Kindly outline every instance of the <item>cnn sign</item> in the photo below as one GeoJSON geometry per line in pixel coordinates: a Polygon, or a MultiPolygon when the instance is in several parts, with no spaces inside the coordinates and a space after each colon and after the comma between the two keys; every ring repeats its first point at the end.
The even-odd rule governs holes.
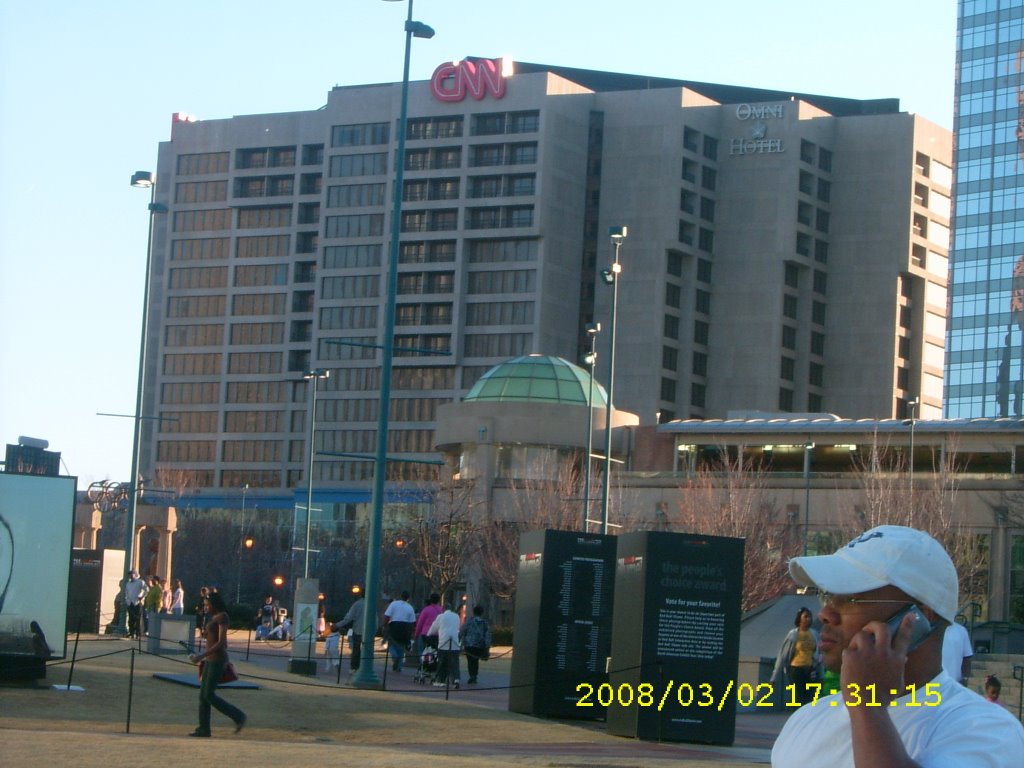
{"type": "Polygon", "coordinates": [[[441,64],[435,69],[430,82],[431,92],[436,99],[443,102],[461,102],[468,96],[480,101],[489,92],[494,99],[501,99],[505,94],[505,79],[502,74],[500,60],[485,60],[471,61],[465,60],[458,62],[441,64]]]}

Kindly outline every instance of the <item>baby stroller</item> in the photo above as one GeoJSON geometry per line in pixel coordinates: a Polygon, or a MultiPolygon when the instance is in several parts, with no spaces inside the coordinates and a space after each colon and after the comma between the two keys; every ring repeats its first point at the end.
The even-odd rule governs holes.
{"type": "Polygon", "coordinates": [[[413,677],[413,682],[421,684],[427,684],[432,682],[438,666],[438,653],[436,648],[427,644],[420,655],[420,661],[419,666],[413,677]]]}

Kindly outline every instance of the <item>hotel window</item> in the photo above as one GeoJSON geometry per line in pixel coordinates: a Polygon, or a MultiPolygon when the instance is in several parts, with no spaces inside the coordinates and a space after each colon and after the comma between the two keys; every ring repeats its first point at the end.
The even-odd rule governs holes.
{"type": "Polygon", "coordinates": [[[268,194],[271,196],[288,196],[294,193],[294,176],[275,176],[268,179],[268,194]]]}
{"type": "Polygon", "coordinates": [[[300,194],[305,195],[320,194],[322,185],[322,174],[316,173],[302,174],[300,178],[300,194]]]}
{"type": "Polygon", "coordinates": [[[697,246],[699,249],[709,253],[713,251],[714,241],[714,231],[700,227],[698,234],[698,241],[697,246]]]}
{"type": "Polygon", "coordinates": [[[527,165],[537,162],[537,143],[531,142],[524,144],[511,144],[509,147],[509,165],[527,165]]]}
{"type": "Polygon", "coordinates": [[[911,348],[910,339],[906,337],[898,337],[898,356],[903,359],[909,360],[911,356],[911,348]]]}
{"type": "Polygon", "coordinates": [[[518,301],[514,302],[494,302],[470,303],[466,305],[466,326],[490,326],[523,325],[532,324],[534,319],[534,302],[528,301],[518,301]]]}
{"type": "Polygon", "coordinates": [[[329,246],[324,249],[324,268],[329,269],[379,267],[381,263],[383,249],[381,244],[361,244],[359,245],[349,245],[329,246]]]}
{"type": "Polygon", "coordinates": [[[220,288],[226,286],[227,276],[227,267],[189,267],[171,269],[169,273],[169,288],[175,290],[186,289],[220,288]]]}
{"type": "Polygon", "coordinates": [[[182,347],[219,346],[223,343],[224,326],[220,324],[203,324],[199,325],[171,325],[165,326],[165,346],[169,348],[182,347]]]}
{"type": "Polygon", "coordinates": [[[378,306],[374,305],[357,305],[359,306],[323,307],[320,312],[320,328],[326,330],[349,329],[365,329],[377,327],[378,306]]]}
{"type": "Polygon", "coordinates": [[[796,346],[797,329],[793,326],[785,325],[782,328],[782,347],[786,349],[795,350],[796,346]]]}
{"type": "Polygon", "coordinates": [[[812,240],[811,236],[802,232],[797,232],[796,237],[796,250],[798,254],[809,257],[811,256],[812,240]]]}
{"type": "Polygon", "coordinates": [[[482,198],[497,197],[501,196],[502,176],[479,176],[470,178],[470,198],[482,198]]]}
{"type": "Polygon", "coordinates": [[[231,328],[231,345],[262,345],[279,344],[283,343],[284,323],[278,322],[276,323],[232,323],[231,328]]]}
{"type": "Polygon", "coordinates": [[[458,213],[457,209],[440,209],[429,211],[428,224],[428,230],[433,232],[440,231],[449,231],[457,229],[457,223],[458,213]]]}
{"type": "Polygon", "coordinates": [[[693,192],[685,190],[681,190],[680,199],[680,210],[687,213],[692,214],[696,214],[696,203],[698,196],[693,192]]]}
{"type": "Polygon", "coordinates": [[[683,258],[682,254],[676,251],[667,251],[667,263],[666,270],[669,275],[680,277],[682,276],[683,262],[683,258]]]}
{"type": "Polygon", "coordinates": [[[717,160],[718,148],[718,142],[715,138],[705,135],[703,138],[703,157],[713,160],[717,160]]]}
{"type": "Polygon", "coordinates": [[[263,294],[240,294],[232,297],[232,316],[261,315],[279,315],[284,314],[285,309],[286,293],[265,293],[263,294]]]}
{"type": "Polygon", "coordinates": [[[157,457],[159,461],[170,462],[209,462],[215,460],[215,441],[158,441],[157,457]]]}
{"type": "Polygon", "coordinates": [[[797,220],[799,224],[809,226],[812,224],[813,216],[813,206],[804,202],[799,202],[797,212],[797,220]]]}
{"type": "Polygon", "coordinates": [[[228,374],[277,373],[281,373],[282,357],[281,352],[246,352],[244,353],[229,353],[228,358],[228,374]]]}
{"type": "Polygon", "coordinates": [[[226,152],[190,154],[179,155],[177,159],[177,175],[182,176],[197,175],[220,174],[227,173],[229,169],[229,162],[230,154],[226,152]]]}
{"type": "Polygon", "coordinates": [[[694,342],[705,346],[708,344],[709,336],[709,327],[708,323],[701,321],[695,321],[694,326],[694,342]]]}
{"type": "Polygon", "coordinates": [[[663,333],[666,338],[679,340],[679,318],[673,315],[665,315],[664,318],[663,333]]]}
{"type": "Polygon", "coordinates": [[[829,232],[830,222],[830,214],[826,211],[819,209],[816,212],[815,227],[818,231],[825,233],[829,232]]]}
{"type": "Polygon", "coordinates": [[[512,134],[529,133],[537,132],[539,128],[539,111],[526,111],[509,113],[507,122],[508,126],[508,133],[512,134]]]}
{"type": "Polygon", "coordinates": [[[426,149],[414,150],[406,150],[404,169],[412,171],[418,171],[427,170],[430,165],[430,150],[426,149]]]}
{"type": "Polygon", "coordinates": [[[174,213],[173,232],[190,232],[224,230],[229,230],[231,227],[230,223],[231,209],[213,209],[207,210],[178,211],[174,213]]]}
{"type": "Polygon", "coordinates": [[[708,357],[706,353],[698,351],[694,351],[692,355],[692,374],[700,376],[707,376],[707,365],[708,357]]]}
{"type": "Polygon", "coordinates": [[[814,244],[814,256],[815,260],[821,263],[827,263],[828,259],[828,244],[826,241],[815,239],[814,244]]]}
{"type": "Polygon", "coordinates": [[[910,385],[910,370],[904,367],[899,367],[897,370],[897,378],[896,385],[898,389],[904,390],[908,390],[910,385]]]}
{"type": "Polygon", "coordinates": [[[320,207],[319,203],[300,203],[298,210],[298,224],[303,225],[314,224],[319,223],[320,215],[320,207]]]}
{"type": "Polygon", "coordinates": [[[429,183],[429,200],[454,200],[459,198],[460,194],[460,180],[456,178],[443,178],[439,179],[431,179],[429,183]]]}
{"type": "Polygon", "coordinates": [[[469,272],[467,294],[473,294],[530,293],[535,290],[536,270],[498,270],[500,271],[469,272]]]}
{"type": "Polygon", "coordinates": [[[798,187],[800,192],[809,195],[813,194],[814,184],[814,178],[812,174],[802,170],[799,173],[798,187]]]}
{"type": "Polygon", "coordinates": [[[684,127],[683,132],[683,143],[684,149],[694,152],[698,152],[698,140],[700,135],[698,131],[689,127],[684,127]]]}
{"type": "Polygon", "coordinates": [[[785,388],[780,388],[779,393],[779,408],[781,411],[792,412],[793,408],[794,396],[793,390],[785,388]]]}
{"type": "Polygon", "coordinates": [[[276,462],[281,460],[281,441],[273,440],[225,440],[223,446],[223,461],[228,462],[276,462]]]}
{"type": "Polygon", "coordinates": [[[697,288],[695,294],[695,311],[705,314],[710,314],[710,306],[711,296],[710,292],[697,288]]]}
{"type": "Polygon", "coordinates": [[[213,296],[192,296],[172,297],[168,298],[167,317],[172,318],[197,317],[218,317],[224,315],[225,305],[225,296],[221,295],[213,296]]]}
{"type": "Polygon", "coordinates": [[[228,382],[226,392],[226,403],[272,403],[285,402],[285,382],[277,381],[245,381],[243,382],[228,382]]]}
{"type": "Polygon", "coordinates": [[[822,302],[816,301],[812,301],[812,322],[823,326],[825,323],[826,305],[822,302]]]}
{"type": "Polygon", "coordinates": [[[344,177],[378,175],[384,175],[387,171],[387,153],[369,153],[365,154],[337,155],[330,158],[329,176],[334,177],[344,177]]]}
{"type": "Polygon", "coordinates": [[[823,386],[823,367],[820,363],[812,362],[809,365],[809,385],[820,387],[823,386]]]}
{"type": "Polygon", "coordinates": [[[693,183],[696,183],[697,177],[697,171],[699,164],[692,160],[683,158],[682,163],[682,169],[681,178],[686,181],[693,183]]]}
{"type": "Polygon", "coordinates": [[[333,126],[331,134],[331,147],[343,147],[388,144],[389,140],[388,123],[384,122],[357,124],[333,126]]]}
{"type": "Polygon", "coordinates": [[[797,319],[798,313],[798,300],[796,296],[787,294],[783,298],[783,315],[788,318],[793,319],[797,319]]]}
{"type": "Polygon", "coordinates": [[[697,281],[711,284],[712,265],[711,261],[701,258],[697,258],[697,281]]]}
{"type": "Polygon", "coordinates": [[[714,169],[706,166],[702,166],[701,171],[701,184],[702,188],[712,191],[716,190],[717,180],[717,171],[714,169]]]}
{"type": "Polygon", "coordinates": [[[676,383],[674,380],[662,377],[660,387],[660,399],[669,402],[674,402],[676,398],[676,383]]]}
{"type": "Polygon", "coordinates": [[[217,433],[217,411],[195,411],[191,412],[177,411],[162,411],[159,429],[160,433],[181,434],[210,433],[217,433]]]}
{"type": "Polygon", "coordinates": [[[501,224],[501,209],[497,207],[490,207],[488,208],[472,208],[466,209],[469,215],[466,228],[475,229],[499,228],[501,224]]]}
{"type": "Polygon", "coordinates": [[[822,147],[819,150],[818,165],[821,170],[827,172],[831,172],[832,168],[832,152],[822,147]]]}
{"type": "Polygon", "coordinates": [[[818,332],[812,331],[810,335],[810,350],[812,354],[819,356],[824,356],[825,335],[818,332]]]}
{"type": "Polygon", "coordinates": [[[317,252],[319,241],[319,237],[317,233],[313,232],[304,232],[296,234],[296,254],[311,254],[317,252]]]}
{"type": "Polygon", "coordinates": [[[278,228],[291,226],[292,212],[292,206],[274,206],[243,208],[238,208],[238,229],[278,228]]]}
{"type": "Polygon", "coordinates": [[[662,352],[662,368],[673,372],[677,372],[678,362],[678,350],[670,346],[664,345],[662,352]]]}
{"type": "Polygon", "coordinates": [[[696,228],[694,224],[684,221],[679,221],[678,238],[679,241],[685,244],[692,245],[694,242],[694,235],[696,228]]]}
{"type": "Polygon", "coordinates": [[[171,261],[206,260],[219,260],[228,258],[229,238],[205,238],[203,239],[177,240],[172,241],[171,261]]]}
{"type": "Polygon", "coordinates": [[[808,408],[809,412],[818,413],[823,411],[823,402],[821,394],[812,393],[808,393],[808,408]]]}
{"type": "Polygon", "coordinates": [[[515,333],[507,334],[495,333],[493,334],[466,334],[464,341],[464,353],[466,357],[497,357],[506,358],[526,354],[531,351],[532,339],[532,333],[515,333]]]}
{"type": "Polygon", "coordinates": [[[506,217],[507,221],[506,226],[514,228],[525,227],[531,227],[533,224],[533,206],[511,206],[505,209],[506,217]]]}
{"type": "Polygon", "coordinates": [[[459,168],[461,165],[461,148],[440,148],[442,149],[433,150],[431,168],[436,170],[441,169],[448,169],[459,168]]]}
{"type": "Polygon", "coordinates": [[[470,165],[473,167],[503,165],[504,145],[476,145],[471,148],[470,165]]]}
{"type": "Polygon", "coordinates": [[[822,179],[818,179],[817,184],[817,196],[820,201],[825,202],[830,202],[831,190],[831,185],[829,181],[822,179]]]}
{"type": "Polygon", "coordinates": [[[481,239],[483,240],[469,240],[469,263],[486,263],[528,261],[536,261],[538,256],[538,242],[533,239],[481,239]]]}
{"type": "Polygon", "coordinates": [[[248,411],[229,411],[225,413],[224,426],[224,432],[247,432],[251,433],[276,432],[280,430],[282,411],[262,411],[250,410],[248,411]]]}
{"type": "Polygon", "coordinates": [[[691,406],[702,408],[705,406],[706,396],[706,385],[699,383],[691,383],[691,406]]]}
{"type": "Polygon", "coordinates": [[[781,358],[780,377],[784,380],[791,381],[794,379],[795,365],[795,359],[784,356],[781,358]]]}
{"type": "Polygon", "coordinates": [[[715,215],[715,204],[714,200],[702,196],[700,199],[700,218],[713,222],[715,215]]]}
{"type": "Polygon", "coordinates": [[[346,275],[344,276],[333,276],[324,278],[322,286],[322,295],[324,299],[350,299],[376,297],[380,295],[379,288],[379,275],[346,275]]]}
{"type": "Polygon", "coordinates": [[[379,236],[383,234],[383,226],[384,218],[383,214],[355,214],[357,215],[327,216],[325,237],[331,238],[379,236]]]}
{"type": "Polygon", "coordinates": [[[827,292],[827,274],[819,270],[814,270],[813,275],[813,291],[824,296],[827,292]]]}
{"type": "Polygon", "coordinates": [[[681,290],[680,286],[668,283],[665,290],[665,304],[670,307],[678,309],[681,305],[681,290]]]}
{"type": "Polygon", "coordinates": [[[535,176],[532,174],[522,174],[520,175],[513,175],[505,177],[505,194],[508,196],[530,196],[535,194],[535,176]]]}
{"type": "Polygon", "coordinates": [[[316,261],[302,261],[300,262],[295,262],[294,269],[294,282],[297,284],[315,282],[316,272],[316,261]]]}
{"type": "Polygon", "coordinates": [[[910,307],[899,307],[899,324],[901,328],[910,329],[912,326],[912,312],[910,307]]]}
{"type": "Polygon", "coordinates": [[[816,148],[814,144],[802,138],[800,148],[800,157],[801,161],[813,165],[815,161],[815,152],[816,148]]]}
{"type": "Polygon", "coordinates": [[[169,376],[215,376],[221,374],[221,363],[222,357],[220,353],[204,353],[200,354],[165,354],[163,358],[163,374],[169,376]]]}
{"type": "Polygon", "coordinates": [[[786,286],[795,289],[799,287],[799,278],[800,270],[798,265],[788,262],[784,266],[784,282],[786,286]]]}
{"type": "Polygon", "coordinates": [[[505,113],[489,113],[487,114],[480,114],[472,116],[471,135],[496,135],[505,133],[505,113]]]}
{"type": "Polygon", "coordinates": [[[302,150],[302,161],[303,165],[320,165],[323,163],[324,151],[324,144],[314,144],[312,145],[303,145],[302,150]]]}
{"type": "Polygon", "coordinates": [[[161,403],[178,405],[201,404],[209,404],[218,402],[220,382],[177,382],[161,384],[161,403]]]}
{"type": "Polygon", "coordinates": [[[196,182],[180,182],[175,185],[175,203],[181,204],[211,202],[217,202],[226,200],[227,181],[196,182]]]}
{"type": "Polygon", "coordinates": [[[269,149],[269,163],[270,167],[291,167],[295,166],[296,152],[295,146],[289,147],[274,147],[269,149]]]}
{"type": "MultiPolygon", "coordinates": [[[[384,205],[385,199],[385,185],[381,183],[368,183],[337,186],[328,187],[327,208],[363,207],[384,205]]],[[[407,195],[410,184],[425,184],[425,182],[406,182],[405,186],[407,195]]],[[[405,196],[406,200],[414,199],[405,196]]]]}

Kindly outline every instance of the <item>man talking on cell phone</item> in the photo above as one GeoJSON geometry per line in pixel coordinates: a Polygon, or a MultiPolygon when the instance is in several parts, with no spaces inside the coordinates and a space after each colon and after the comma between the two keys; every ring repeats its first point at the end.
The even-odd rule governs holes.
{"type": "Polygon", "coordinates": [[[942,546],[924,532],[901,526],[879,526],[859,536],[832,555],[792,558],[789,573],[798,584],[817,589],[820,599],[820,648],[826,668],[839,673],[841,685],[837,692],[826,691],[790,716],[772,750],[772,765],[779,768],[814,765],[857,768],[1019,766],[1024,752],[1024,728],[1006,709],[995,707],[942,671],[943,630],[956,616],[959,592],[956,568],[942,546]]]}

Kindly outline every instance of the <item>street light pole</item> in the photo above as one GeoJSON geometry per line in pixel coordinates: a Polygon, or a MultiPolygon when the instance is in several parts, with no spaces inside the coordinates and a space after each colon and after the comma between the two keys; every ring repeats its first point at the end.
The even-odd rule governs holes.
{"type": "Polygon", "coordinates": [[[907,403],[907,407],[910,413],[909,426],[909,451],[908,462],[909,496],[910,522],[912,526],[914,519],[914,459],[915,437],[916,413],[920,403],[919,398],[915,398],[907,403]]]}
{"type": "Polygon", "coordinates": [[[391,378],[392,373],[398,265],[399,261],[405,151],[412,37],[431,39],[435,31],[426,24],[413,20],[413,0],[407,0],[408,8],[404,29],[406,34],[395,169],[388,263],[388,278],[381,357],[380,392],[376,455],[375,459],[364,597],[365,603],[362,636],[366,641],[361,648],[361,664],[352,682],[357,686],[376,687],[380,682],[373,668],[373,639],[376,633],[377,609],[383,522],[384,490],[386,474],[391,378]]]}
{"type": "Polygon", "coordinates": [[[626,239],[628,231],[626,226],[609,227],[609,235],[614,248],[614,260],[611,266],[601,272],[602,279],[612,286],[612,299],[609,329],[610,333],[609,352],[609,372],[605,421],[605,448],[603,486],[602,490],[601,533],[608,534],[612,431],[612,411],[614,400],[614,385],[618,284],[622,269],[619,259],[619,253],[622,242],[626,239]]]}
{"type": "Polygon", "coordinates": [[[309,563],[313,483],[314,446],[316,423],[316,404],[318,384],[318,380],[329,378],[329,370],[321,368],[311,370],[304,374],[304,378],[312,381],[312,392],[310,412],[310,427],[308,451],[307,494],[305,532],[303,577],[309,579],[309,563]]]}
{"type": "MultiPolygon", "coordinates": [[[[127,514],[124,549],[125,553],[124,576],[126,585],[134,568],[135,556],[135,532],[138,502],[141,492],[141,483],[139,477],[139,468],[142,443],[142,417],[148,330],[154,228],[156,213],[167,213],[166,206],[156,203],[156,177],[151,171],[136,171],[131,178],[131,186],[150,190],[149,217],[144,284],[144,295],[135,410],[131,472],[131,488],[127,514]]],[[[118,632],[127,635],[127,610],[122,606],[118,632]]]]}
{"type": "Polygon", "coordinates": [[[806,557],[808,553],[809,529],[810,495],[810,479],[811,453],[815,446],[814,442],[806,441],[804,447],[804,455],[803,470],[805,489],[804,518],[803,555],[806,557]]]}
{"type": "Polygon", "coordinates": [[[591,470],[593,446],[593,396],[595,367],[597,358],[596,349],[596,338],[601,329],[600,323],[589,323],[585,328],[590,340],[590,352],[584,357],[589,369],[589,379],[587,403],[587,445],[584,470],[583,509],[583,533],[589,532],[589,512],[591,485],[591,470]]]}

